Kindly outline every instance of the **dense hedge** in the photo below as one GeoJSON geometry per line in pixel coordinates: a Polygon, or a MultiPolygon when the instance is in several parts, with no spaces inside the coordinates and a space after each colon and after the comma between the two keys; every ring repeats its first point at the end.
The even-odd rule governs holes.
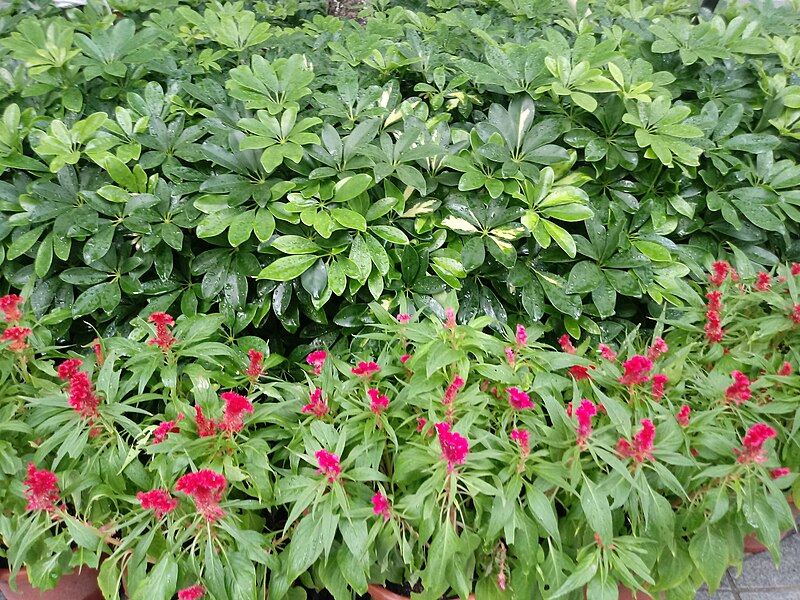
{"type": "Polygon", "coordinates": [[[357,327],[370,319],[367,304],[374,299],[405,312],[427,306],[442,317],[441,293],[458,289],[461,320],[483,313],[501,320],[546,320],[549,329],[614,336],[670,303],[701,303],[685,277],[701,275],[714,257],[728,252],[743,275],[759,264],[798,258],[798,127],[800,87],[793,85],[798,66],[797,13],[790,8],[740,6],[695,20],[696,6],[683,1],[643,7],[639,1],[598,3],[589,17],[576,21],[568,6],[521,0],[430,0],[373,11],[364,26],[324,16],[323,2],[171,3],[126,0],[111,14],[98,2],[65,12],[24,2],[4,11],[0,92],[5,106],[0,133],[0,246],[5,290],[20,290],[58,337],[90,340],[83,318],[105,333],[125,329],[133,316],[168,310],[191,315],[220,310],[232,335],[278,320],[286,330],[330,342],[343,327],[357,327]]]}

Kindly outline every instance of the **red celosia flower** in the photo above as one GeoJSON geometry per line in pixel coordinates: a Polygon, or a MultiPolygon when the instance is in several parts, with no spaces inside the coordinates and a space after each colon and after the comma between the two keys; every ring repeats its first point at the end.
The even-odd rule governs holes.
{"type": "Polygon", "coordinates": [[[323,350],[320,350],[309,353],[306,359],[308,364],[314,367],[314,374],[317,375],[321,374],[323,367],[327,357],[327,352],[323,350]]]}
{"type": "Polygon", "coordinates": [[[664,354],[668,351],[668,347],[665,341],[661,337],[657,337],[654,341],[653,345],[648,349],[647,353],[647,357],[650,361],[655,362],[660,356],[664,354]]]}
{"type": "Polygon", "coordinates": [[[325,400],[322,396],[322,389],[317,388],[310,393],[310,402],[302,408],[301,412],[312,414],[319,419],[329,412],[329,408],[325,400]]]}
{"type": "Polygon", "coordinates": [[[161,443],[165,440],[169,433],[179,433],[180,429],[178,426],[178,422],[184,418],[184,414],[179,413],[176,418],[176,419],[160,423],[154,432],[153,437],[153,444],[161,443]]]}
{"type": "Polygon", "coordinates": [[[646,357],[639,355],[635,355],[622,364],[625,371],[623,376],[618,380],[625,385],[630,387],[647,382],[649,373],[653,366],[651,361],[646,357]]]}
{"type": "Polygon", "coordinates": [[[320,467],[315,472],[325,475],[330,483],[333,483],[341,473],[340,460],[336,454],[328,452],[327,450],[322,449],[314,453],[320,467]]]}
{"type": "Polygon", "coordinates": [[[518,347],[523,347],[527,345],[528,334],[525,328],[522,324],[517,324],[516,331],[515,342],[518,347]]]}
{"type": "Polygon", "coordinates": [[[737,406],[750,399],[751,395],[751,388],[750,390],[751,381],[741,371],[734,371],[730,374],[734,378],[735,382],[726,389],[726,401],[729,403],[734,402],[737,406]]]}
{"type": "Polygon", "coordinates": [[[95,393],[88,374],[80,371],[76,371],[69,380],[69,405],[84,418],[88,418],[90,424],[97,415],[97,408],[100,402],[100,398],[95,393]]]}
{"type": "Polygon", "coordinates": [[[792,371],[792,365],[788,362],[784,362],[777,372],[777,375],[782,376],[787,376],[791,375],[792,371]]]}
{"type": "Polygon", "coordinates": [[[77,372],[82,363],[81,359],[68,359],[61,363],[58,368],[58,377],[64,381],[71,380],[77,372]]]}
{"type": "Polygon", "coordinates": [[[617,355],[610,347],[604,344],[599,344],[598,349],[602,356],[604,358],[613,364],[616,361],[617,355]]]}
{"type": "Polygon", "coordinates": [[[732,275],[732,279],[735,280],[733,276],[735,272],[731,267],[727,261],[719,261],[712,264],[714,272],[710,277],[711,284],[720,287],[727,277],[730,272],[732,275]]]}
{"type": "Polygon", "coordinates": [[[201,585],[198,584],[182,590],[178,592],[178,600],[199,600],[205,595],[206,589],[201,585]]]}
{"type": "Polygon", "coordinates": [[[401,356],[400,357],[400,362],[404,364],[411,358],[411,355],[410,354],[406,354],[401,356]]]}
{"type": "Polygon", "coordinates": [[[569,418],[573,418],[573,404],[570,400],[570,402],[568,402],[565,409],[567,414],[569,418]]]}
{"type": "Polygon", "coordinates": [[[373,509],[374,515],[383,516],[385,521],[388,521],[390,517],[390,504],[388,498],[379,492],[372,496],[373,509]]]}
{"type": "Polygon", "coordinates": [[[505,353],[508,363],[511,368],[514,368],[515,364],[515,355],[513,347],[510,346],[505,348],[505,353]]]}
{"type": "Polygon", "coordinates": [[[386,395],[382,395],[377,389],[372,388],[367,391],[371,401],[370,411],[377,415],[379,415],[384,410],[388,408],[388,399],[386,395]]]}
{"type": "Polygon", "coordinates": [[[785,468],[777,468],[770,471],[770,477],[774,480],[787,475],[791,473],[791,469],[783,467],[785,468]]]}
{"type": "Polygon", "coordinates": [[[756,463],[761,464],[766,461],[766,454],[763,448],[764,443],[769,439],[776,437],[776,433],[774,429],[763,423],[758,423],[751,427],[743,440],[743,449],[733,449],[738,455],[737,462],[748,464],[756,463]]]}
{"type": "Polygon", "coordinates": [[[626,439],[619,439],[616,449],[621,456],[628,458],[633,458],[636,463],[640,463],[647,459],[654,460],[651,453],[655,436],[655,428],[652,422],[648,419],[641,420],[642,429],[634,435],[632,446],[626,439]]]}
{"type": "Polygon", "coordinates": [[[98,365],[102,365],[103,361],[102,346],[99,338],[95,338],[93,342],[93,348],[95,352],[96,360],[98,365]]]}
{"type": "Polygon", "coordinates": [[[49,511],[54,510],[55,504],[59,502],[60,498],[60,491],[58,485],[58,478],[54,473],[45,469],[38,470],[33,463],[28,463],[27,476],[23,483],[26,487],[24,494],[28,502],[26,510],[45,511],[49,511]]]}
{"type": "Polygon", "coordinates": [[[212,419],[206,418],[200,406],[196,404],[195,409],[195,418],[197,430],[199,437],[209,437],[215,435],[217,430],[217,423],[212,419]]]}
{"type": "Polygon", "coordinates": [[[9,349],[13,351],[21,351],[30,346],[26,342],[26,338],[33,332],[30,328],[15,326],[6,329],[0,336],[0,341],[10,341],[11,343],[9,349]]]}
{"type": "Polygon", "coordinates": [[[207,521],[212,522],[225,515],[225,511],[218,506],[220,500],[227,483],[226,478],[221,474],[209,469],[202,470],[186,474],[178,480],[175,489],[192,497],[197,510],[207,521]]]}
{"type": "Polygon", "coordinates": [[[243,427],[243,419],[245,414],[253,414],[254,408],[251,402],[246,398],[235,392],[230,391],[221,394],[221,398],[225,403],[225,407],[222,421],[219,425],[220,429],[230,434],[241,431],[243,427]]]}
{"type": "Polygon", "coordinates": [[[412,318],[410,314],[401,313],[396,316],[397,321],[401,324],[406,324],[410,322],[412,318]]]}
{"type": "Polygon", "coordinates": [[[721,326],[721,317],[719,311],[709,310],[706,314],[707,322],[704,327],[705,336],[708,341],[712,343],[718,343],[722,341],[723,335],[727,330],[723,330],[721,326]]]}
{"type": "MultiPolygon", "coordinates": [[[[578,426],[576,429],[578,435],[577,444],[580,449],[584,448],[586,443],[592,432],[592,419],[597,413],[597,409],[594,403],[588,399],[583,399],[580,405],[575,411],[578,422],[578,426]]],[[[571,413],[569,416],[572,417],[571,413]]]]}
{"type": "Polygon", "coordinates": [[[445,311],[446,313],[446,319],[444,325],[445,329],[454,330],[456,326],[456,318],[454,309],[451,307],[446,307],[445,311]]]}
{"type": "Polygon", "coordinates": [[[527,393],[524,392],[515,387],[511,387],[507,389],[509,397],[509,403],[514,410],[522,410],[535,407],[533,403],[530,399],[527,393]]]}
{"type": "Polygon", "coordinates": [[[248,351],[249,361],[249,365],[245,372],[248,376],[251,382],[255,382],[263,373],[264,375],[263,364],[264,354],[252,348],[248,351]]]}
{"type": "Polygon", "coordinates": [[[529,432],[525,429],[516,429],[516,428],[511,431],[510,438],[513,441],[515,441],[519,444],[522,458],[526,458],[529,454],[529,432]]]}
{"type": "Polygon", "coordinates": [[[18,322],[22,317],[22,313],[19,307],[24,301],[24,299],[18,295],[14,294],[10,294],[0,298],[0,310],[4,313],[6,322],[11,323],[18,322]]]}
{"type": "Polygon", "coordinates": [[[721,299],[722,293],[717,290],[706,293],[706,296],[709,301],[708,306],[709,310],[714,311],[721,311],[722,309],[721,299]]]}
{"type": "Polygon", "coordinates": [[[447,423],[437,423],[435,427],[437,431],[443,459],[447,461],[448,465],[448,472],[452,472],[455,465],[463,464],[470,448],[467,440],[457,432],[451,432],[451,426],[447,423]]]}
{"type": "Polygon", "coordinates": [[[417,420],[418,424],[416,430],[416,431],[421,433],[424,429],[427,423],[427,419],[423,417],[417,417],[417,420]]]}
{"type": "Polygon", "coordinates": [[[792,312],[791,317],[794,323],[799,324],[800,324],[800,304],[794,304],[792,307],[792,312]]]}
{"type": "Polygon", "coordinates": [[[796,275],[800,274],[800,263],[794,262],[791,265],[791,274],[796,276],[796,275]]]}
{"type": "Polygon", "coordinates": [[[766,292],[771,290],[771,279],[769,274],[765,272],[759,272],[757,275],[757,281],[754,286],[754,289],[757,291],[766,292]]]}
{"type": "Polygon", "coordinates": [[[163,312],[157,312],[150,315],[148,321],[155,324],[156,328],[156,336],[147,342],[150,345],[157,345],[165,352],[170,349],[176,340],[171,334],[169,328],[175,324],[173,318],[169,315],[163,312]]]}
{"type": "Polygon", "coordinates": [[[677,414],[676,418],[681,427],[687,427],[689,424],[689,420],[691,409],[688,405],[683,405],[677,414]]]}
{"type": "Polygon", "coordinates": [[[664,391],[665,385],[668,381],[667,376],[663,374],[654,374],[652,380],[652,392],[653,396],[656,401],[660,400],[664,395],[664,391]]]}
{"type": "Polygon", "coordinates": [[[563,334],[559,339],[559,344],[564,352],[571,354],[576,354],[576,348],[572,344],[570,338],[568,334],[563,334]]]}
{"type": "Polygon", "coordinates": [[[360,377],[369,378],[380,371],[380,367],[374,362],[362,362],[364,361],[358,363],[357,367],[351,369],[352,373],[360,377]]]}
{"type": "Polygon", "coordinates": [[[448,406],[452,404],[459,391],[464,387],[465,381],[458,374],[454,376],[452,383],[448,387],[445,393],[444,397],[442,401],[445,406],[448,406]]]}
{"type": "Polygon", "coordinates": [[[589,372],[589,369],[595,369],[595,367],[593,366],[588,367],[580,365],[573,365],[568,371],[568,375],[578,380],[591,380],[592,378],[589,372]]]}
{"type": "Polygon", "coordinates": [[[159,489],[155,489],[147,492],[138,492],[137,497],[143,509],[148,510],[153,510],[155,514],[156,519],[160,519],[164,515],[169,513],[176,509],[178,505],[178,501],[172,497],[168,491],[159,489]]]}

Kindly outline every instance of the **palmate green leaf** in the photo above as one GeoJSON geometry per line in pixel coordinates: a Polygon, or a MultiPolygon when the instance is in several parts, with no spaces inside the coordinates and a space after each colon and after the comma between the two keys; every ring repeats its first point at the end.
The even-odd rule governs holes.
{"type": "Polygon", "coordinates": [[[315,255],[309,255],[300,255],[281,257],[272,262],[259,273],[257,279],[268,279],[276,281],[289,281],[298,277],[302,274],[316,262],[317,258],[315,255]]]}

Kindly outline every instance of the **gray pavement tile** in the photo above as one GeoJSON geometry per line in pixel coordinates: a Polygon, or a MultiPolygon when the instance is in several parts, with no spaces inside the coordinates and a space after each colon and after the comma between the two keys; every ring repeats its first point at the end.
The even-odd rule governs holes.
{"type": "Polygon", "coordinates": [[[702,589],[698,591],[695,600],[737,600],[731,591],[727,590],[718,590],[713,596],[709,595],[707,589],[702,589]]]}
{"type": "Polygon", "coordinates": [[[756,591],[764,588],[793,587],[800,590],[800,535],[792,534],[784,540],[781,546],[781,561],[778,569],[768,551],[757,555],[751,555],[745,558],[742,573],[738,578],[734,577],[736,588],[742,591],[756,591]]]}
{"type": "Polygon", "coordinates": [[[786,588],[782,589],[777,589],[746,592],[740,592],[739,595],[740,600],[800,600],[800,589],[794,588],[795,589],[786,588]]]}

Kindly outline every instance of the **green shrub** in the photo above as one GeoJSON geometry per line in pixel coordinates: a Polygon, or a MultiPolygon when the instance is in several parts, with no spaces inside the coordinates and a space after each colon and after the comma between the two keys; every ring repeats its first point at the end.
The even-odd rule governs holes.
{"type": "Polygon", "coordinates": [[[698,301],[687,281],[725,252],[741,267],[750,260],[766,266],[797,255],[797,112],[800,94],[792,78],[797,68],[796,13],[789,8],[737,7],[695,23],[693,6],[682,1],[644,7],[639,1],[599,3],[588,18],[576,20],[568,7],[515,0],[433,1],[371,11],[364,26],[321,15],[322,2],[210,3],[201,8],[176,2],[153,11],[153,3],[125,2],[111,15],[100,1],[68,11],[12,7],[3,22],[1,186],[0,229],[4,279],[29,298],[35,314],[68,339],[91,338],[76,321],[87,317],[101,331],[125,330],[132,317],[167,310],[192,315],[219,310],[233,335],[276,319],[287,331],[330,341],[342,327],[356,328],[371,320],[369,301],[400,309],[429,307],[442,317],[442,293],[457,290],[462,321],[480,314],[506,319],[545,320],[549,329],[614,337],[669,304],[698,301]]]}

